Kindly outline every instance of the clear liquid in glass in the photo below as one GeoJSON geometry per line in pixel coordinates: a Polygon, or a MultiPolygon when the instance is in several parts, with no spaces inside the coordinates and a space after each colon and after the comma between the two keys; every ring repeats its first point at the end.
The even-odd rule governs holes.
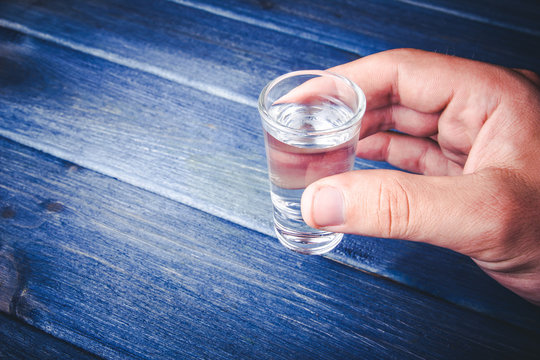
{"type": "Polygon", "coordinates": [[[271,107],[269,113],[278,123],[297,130],[305,131],[306,136],[290,135],[274,130],[272,134],[266,129],[264,130],[271,187],[271,194],[274,210],[274,224],[278,238],[283,245],[298,252],[308,254],[320,254],[331,250],[340,242],[343,235],[311,228],[303,221],[300,208],[300,202],[303,191],[311,183],[321,178],[351,170],[354,163],[358,133],[358,126],[348,131],[314,137],[309,137],[309,132],[315,130],[329,130],[338,127],[351,119],[352,113],[350,108],[335,100],[314,104],[278,104],[271,107]]]}

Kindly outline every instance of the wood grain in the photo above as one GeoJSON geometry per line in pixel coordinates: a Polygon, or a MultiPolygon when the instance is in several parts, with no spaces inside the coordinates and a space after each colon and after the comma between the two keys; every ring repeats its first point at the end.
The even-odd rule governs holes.
{"type": "MultiPolygon", "coordinates": [[[[64,44],[39,34],[44,40],[8,29],[0,32],[2,42],[0,102],[1,134],[19,142],[188,205],[262,233],[273,236],[263,142],[257,112],[252,107],[205,90],[165,78],[158,73],[146,72],[144,66],[135,68],[113,61],[118,59],[109,53],[122,34],[142,34],[134,24],[124,32],[118,31],[103,36],[103,29],[113,25],[118,13],[99,12],[98,20],[84,22],[69,12],[57,21],[47,20],[54,24],[71,24],[63,35],[89,34],[92,29],[87,24],[93,24],[97,36],[97,28],[107,52],[86,54],[85,48],[73,49],[75,43],[64,44]]],[[[455,303],[530,329],[538,330],[538,322],[530,314],[533,308],[488,278],[467,259],[451,252],[422,245],[391,240],[374,239],[348,236],[329,258],[384,276],[455,303]]],[[[258,47],[261,54],[268,38],[267,30],[230,21],[229,32],[246,25],[254,40],[246,54],[258,47]]],[[[172,58],[163,55],[169,43],[181,40],[165,40],[151,59],[162,59],[162,67],[168,66],[172,58]]],[[[225,71],[213,74],[214,82],[230,83],[239,81],[234,72],[230,76],[225,71]]],[[[193,13],[173,13],[178,6],[174,4],[158,14],[175,14],[181,18],[193,13]]],[[[136,49],[144,41],[136,36],[138,44],[129,39],[121,49],[136,49]]],[[[217,62],[230,51],[215,48],[213,61],[217,62]]],[[[389,166],[358,160],[357,168],[389,166]]],[[[207,15],[199,17],[203,27],[214,22],[207,15]]],[[[121,53],[123,60],[136,55],[133,50],[121,53]]],[[[61,10],[54,8],[43,19],[54,19],[54,13],[61,10]]],[[[185,78],[192,69],[187,67],[182,74],[185,78]]],[[[125,13],[123,18],[132,19],[135,15],[125,13]]],[[[284,63],[279,70],[285,72],[288,65],[284,63]]],[[[171,71],[180,71],[183,67],[177,65],[171,71]]],[[[325,47],[309,43],[307,47],[325,47]]],[[[91,14],[97,10],[85,9],[91,14]]],[[[326,48],[327,55],[333,52],[326,48]]]]}
{"type": "Polygon", "coordinates": [[[442,0],[431,0],[427,1],[419,0],[397,0],[405,3],[438,11],[482,23],[489,24],[503,28],[506,28],[533,35],[540,36],[540,8],[537,0],[521,0],[517,3],[501,1],[484,0],[470,1],[442,0]]]}
{"type": "Polygon", "coordinates": [[[83,360],[98,359],[100,358],[82,350],[66,342],[57,339],[24,323],[4,314],[0,313],[0,358],[4,360],[9,360],[34,359],[38,360],[59,359],[79,359],[83,360]]]}
{"type": "Polygon", "coordinates": [[[540,54],[538,46],[540,38],[538,7],[536,2],[525,2],[523,6],[509,3],[486,1],[472,3],[461,1],[449,3],[443,0],[439,2],[423,1],[385,0],[354,2],[343,0],[329,2],[323,0],[269,1],[247,0],[196,0],[173,0],[178,3],[207,11],[212,13],[286,33],[309,40],[313,40],[363,55],[398,47],[410,47],[439,52],[495,63],[506,66],[528,68],[535,71],[540,71],[537,59],[540,54]]]}
{"type": "Polygon", "coordinates": [[[536,334],[422,294],[403,286],[320,257],[308,257],[287,251],[272,238],[119,181],[0,138],[1,179],[2,201],[13,208],[11,217],[0,219],[1,255],[12,257],[17,280],[17,291],[11,302],[10,314],[37,328],[92,353],[111,359],[132,358],[168,359],[173,358],[255,358],[266,359],[419,358],[444,359],[460,357],[517,358],[534,358],[540,349],[536,334]],[[31,226],[25,221],[29,214],[37,219],[31,226]]]}
{"type": "Polygon", "coordinates": [[[358,55],[266,29],[232,20],[193,8],[183,6],[167,1],[150,2],[145,0],[126,2],[121,0],[84,2],[54,0],[36,4],[31,0],[0,2],[0,25],[7,27],[99,57],[223,97],[255,107],[259,92],[270,79],[289,71],[308,68],[322,69],[357,59],[358,55]]]}
{"type": "MultiPolygon", "coordinates": [[[[0,319],[0,334],[14,334],[14,341],[4,348],[7,357],[65,355],[84,358],[92,353],[108,358],[472,358],[534,358],[540,351],[536,341],[540,332],[540,311],[506,290],[482,273],[468,258],[443,249],[410,242],[348,236],[328,258],[300,256],[284,250],[273,237],[263,141],[255,104],[258,93],[267,80],[292,69],[329,67],[377,51],[408,45],[538,71],[538,6],[511,8],[502,3],[488,9],[484,3],[404,1],[333,2],[315,1],[102,1],[0,1],[0,137],[0,281],[0,311],[11,315],[0,319]],[[32,351],[21,348],[34,340],[43,347],[32,351]],[[32,327],[11,321],[13,316],[32,327]],[[508,16],[495,13],[504,8],[508,16]]],[[[386,164],[357,160],[356,168],[390,167],[386,164]]]]}

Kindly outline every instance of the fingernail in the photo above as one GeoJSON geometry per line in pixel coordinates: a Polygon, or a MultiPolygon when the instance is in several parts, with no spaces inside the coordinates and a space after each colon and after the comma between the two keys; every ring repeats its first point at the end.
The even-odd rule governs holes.
{"type": "Polygon", "coordinates": [[[344,223],[344,199],[341,191],[333,187],[327,187],[329,186],[321,188],[315,192],[313,200],[313,220],[318,226],[323,227],[340,225],[344,223]]]}

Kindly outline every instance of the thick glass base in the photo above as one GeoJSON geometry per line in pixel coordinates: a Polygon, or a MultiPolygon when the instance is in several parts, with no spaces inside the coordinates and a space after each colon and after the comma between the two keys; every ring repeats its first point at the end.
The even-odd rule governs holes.
{"type": "Polygon", "coordinates": [[[301,212],[301,197],[304,189],[284,189],[272,184],[271,193],[274,210],[273,214],[275,231],[280,242],[286,247],[299,253],[311,255],[319,255],[330,251],[338,245],[344,234],[330,232],[322,230],[315,229],[307,225],[303,220],[301,212]]]}
{"type": "Polygon", "coordinates": [[[341,241],[343,237],[343,234],[323,231],[313,231],[309,233],[296,231],[282,227],[279,223],[275,222],[274,226],[279,242],[287,248],[296,252],[308,255],[320,255],[328,252],[334,249],[341,241]]]}

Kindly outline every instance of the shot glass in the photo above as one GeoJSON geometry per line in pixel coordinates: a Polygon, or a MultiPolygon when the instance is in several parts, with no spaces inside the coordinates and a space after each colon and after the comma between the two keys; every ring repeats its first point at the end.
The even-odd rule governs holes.
{"type": "Polygon", "coordinates": [[[361,122],[366,106],[365,96],[362,91],[356,84],[344,77],[327,71],[315,70],[305,70],[285,74],[268,83],[260,95],[258,105],[263,127],[273,207],[274,228],[278,239],[286,247],[300,253],[313,255],[326,253],[339,244],[344,234],[310,228],[303,220],[300,207],[302,193],[309,184],[321,178],[352,170],[354,163],[361,122]]]}

